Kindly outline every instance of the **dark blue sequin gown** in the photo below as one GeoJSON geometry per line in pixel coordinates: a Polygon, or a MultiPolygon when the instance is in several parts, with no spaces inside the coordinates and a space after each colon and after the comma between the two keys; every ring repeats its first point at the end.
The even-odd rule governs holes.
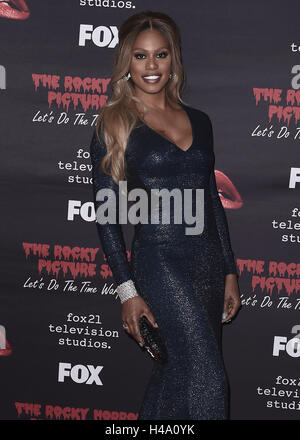
{"type": "MultiPolygon", "coordinates": [[[[130,136],[126,150],[127,178],[128,189],[143,188],[150,194],[151,189],[204,188],[204,231],[199,235],[185,235],[186,224],[136,224],[131,250],[131,261],[127,260],[124,239],[120,225],[97,225],[100,239],[115,281],[118,285],[128,280],[133,280],[137,291],[148,304],[157,322],[168,351],[168,363],[162,365],[153,360],[153,368],[139,412],[138,420],[204,420],[228,418],[228,384],[221,351],[221,332],[226,274],[238,274],[230,241],[226,216],[217,191],[214,170],[213,132],[210,119],[205,112],[185,104],[180,104],[189,117],[193,133],[193,142],[188,150],[184,151],[141,121],[135,127],[130,136]]],[[[100,162],[106,151],[104,142],[99,143],[94,133],[91,144],[91,158],[93,166],[93,184],[94,196],[100,188],[109,187],[118,193],[118,187],[109,176],[100,171],[100,162]]],[[[100,205],[94,197],[95,210],[100,205]]]]}

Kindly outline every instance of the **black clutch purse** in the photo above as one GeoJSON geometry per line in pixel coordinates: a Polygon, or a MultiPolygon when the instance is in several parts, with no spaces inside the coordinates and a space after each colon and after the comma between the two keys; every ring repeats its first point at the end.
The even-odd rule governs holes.
{"type": "Polygon", "coordinates": [[[152,325],[146,317],[147,316],[142,316],[139,320],[140,333],[143,339],[145,348],[152,357],[158,362],[162,364],[167,362],[168,359],[166,347],[160,333],[159,329],[152,326],[152,325]]]}

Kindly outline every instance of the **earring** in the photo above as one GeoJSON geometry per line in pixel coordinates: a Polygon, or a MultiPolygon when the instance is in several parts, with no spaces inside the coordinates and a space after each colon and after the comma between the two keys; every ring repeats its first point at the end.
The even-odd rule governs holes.
{"type": "Polygon", "coordinates": [[[131,75],[129,71],[125,76],[125,79],[128,81],[131,77],[131,75]]]}

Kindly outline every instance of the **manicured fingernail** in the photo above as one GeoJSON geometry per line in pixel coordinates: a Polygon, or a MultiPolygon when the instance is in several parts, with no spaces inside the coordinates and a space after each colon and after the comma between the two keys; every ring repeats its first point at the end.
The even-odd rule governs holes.
{"type": "Polygon", "coordinates": [[[155,321],[155,327],[157,327],[158,329],[158,325],[155,321]]]}
{"type": "Polygon", "coordinates": [[[142,348],[143,346],[143,345],[140,341],[139,344],[142,348]]]}
{"type": "Polygon", "coordinates": [[[226,319],[227,315],[227,313],[223,313],[222,315],[222,319],[226,319]]]}

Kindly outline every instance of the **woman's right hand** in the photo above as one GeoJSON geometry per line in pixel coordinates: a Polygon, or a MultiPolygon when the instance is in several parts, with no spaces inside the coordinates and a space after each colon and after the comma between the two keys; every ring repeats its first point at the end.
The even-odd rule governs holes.
{"type": "Polygon", "coordinates": [[[154,327],[159,327],[156,323],[155,319],[147,303],[143,300],[141,296],[135,296],[125,301],[122,305],[122,311],[121,315],[123,323],[128,326],[125,329],[129,334],[133,336],[136,341],[140,344],[144,345],[144,342],[141,336],[139,328],[139,320],[142,316],[146,316],[147,318],[154,327]]]}

